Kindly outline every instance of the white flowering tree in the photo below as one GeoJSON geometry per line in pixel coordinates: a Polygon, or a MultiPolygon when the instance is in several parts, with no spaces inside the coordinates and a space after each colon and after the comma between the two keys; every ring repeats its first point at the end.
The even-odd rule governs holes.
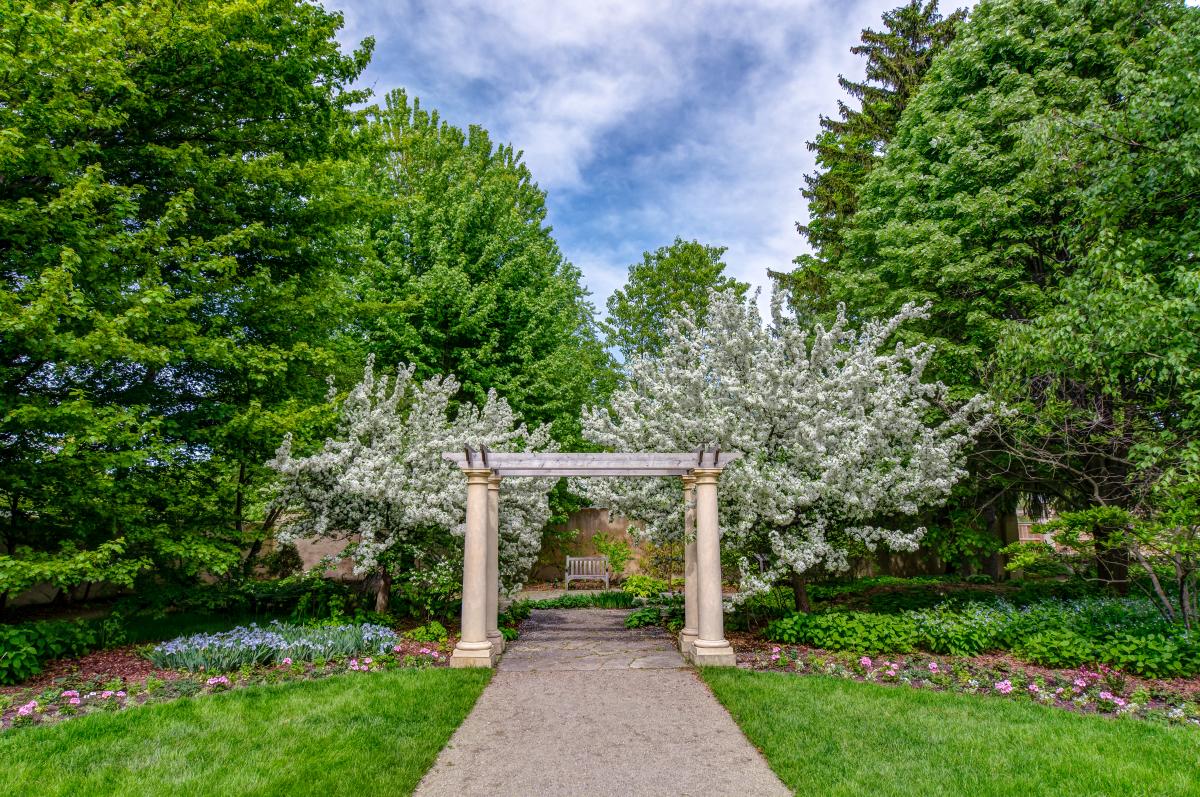
{"type": "MultiPolygon", "coordinates": [[[[683,315],[667,322],[667,344],[659,356],[634,358],[626,364],[627,380],[606,408],[588,408],[582,417],[585,437],[615,451],[694,450],[701,445],[745,453],[722,476],[720,493],[723,546],[741,555],[741,599],[791,576],[801,602],[804,580],[818,573],[845,571],[854,549],[915,551],[925,530],[905,523],[923,507],[943,501],[963,473],[962,456],[988,417],[982,398],[953,409],[944,406],[945,386],[922,379],[932,349],[925,346],[889,345],[898,326],[925,313],[910,305],[892,319],[852,329],[841,312],[833,326],[807,328],[784,310],[784,295],[774,296],[771,323],[764,323],[752,299],[715,293],[702,324],[683,315]]],[[[647,533],[661,539],[680,534],[681,496],[678,480],[583,480],[575,487],[596,504],[645,521],[647,533]]]]}
{"type": "MultiPolygon", "coordinates": [[[[352,559],[357,573],[380,575],[376,608],[385,611],[393,570],[407,566],[461,582],[462,539],[464,534],[466,481],[460,470],[441,458],[444,452],[482,445],[493,451],[545,451],[551,444],[544,426],[531,431],[518,422],[507,402],[491,391],[482,407],[462,403],[454,413],[451,408],[459,387],[454,377],[438,377],[417,383],[412,366],[400,368],[394,379],[376,375],[369,360],[362,379],[339,406],[339,432],[311,456],[293,457],[291,437],[286,438],[269,465],[279,473],[281,486],[278,500],[292,518],[280,531],[283,542],[312,536],[351,540],[343,555],[352,559]]],[[[547,497],[554,479],[506,478],[500,494],[499,552],[501,585],[507,590],[519,589],[538,554],[542,530],[551,515],[547,497]]]]}

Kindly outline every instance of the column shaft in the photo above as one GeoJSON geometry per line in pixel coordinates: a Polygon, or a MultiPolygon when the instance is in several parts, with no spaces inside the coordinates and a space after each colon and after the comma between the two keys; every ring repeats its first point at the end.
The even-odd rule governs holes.
{"type": "Polygon", "coordinates": [[[487,539],[488,551],[486,636],[491,642],[495,653],[502,653],[505,647],[504,638],[498,627],[499,584],[498,563],[498,507],[501,476],[491,476],[488,485],[488,532],[487,539]]]}
{"type": "Polygon", "coordinates": [[[684,545],[684,597],[685,601],[684,626],[680,634],[681,651],[687,659],[692,655],[694,642],[698,636],[699,594],[695,531],[695,479],[691,476],[682,476],[684,505],[683,541],[684,545]]]}
{"type": "Polygon", "coordinates": [[[494,661],[492,646],[486,636],[488,541],[488,480],[491,475],[491,469],[466,468],[467,484],[466,528],[464,544],[464,569],[462,599],[462,614],[460,638],[451,657],[451,667],[491,667],[494,661]]]}
{"type": "Polygon", "coordinates": [[[694,644],[693,660],[697,665],[714,666],[732,666],[736,664],[734,653],[723,633],[722,583],[717,485],[720,468],[698,468],[692,472],[696,479],[696,549],[699,580],[699,635],[694,644]]]}

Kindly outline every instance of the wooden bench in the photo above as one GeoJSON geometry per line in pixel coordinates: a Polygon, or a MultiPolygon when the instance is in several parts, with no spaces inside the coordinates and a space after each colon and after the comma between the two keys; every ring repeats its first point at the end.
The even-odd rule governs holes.
{"type": "Polygon", "coordinates": [[[569,585],[572,580],[603,580],[605,589],[609,589],[609,571],[608,560],[606,556],[599,556],[577,557],[566,556],[566,567],[564,573],[564,589],[569,590],[569,585]]]}

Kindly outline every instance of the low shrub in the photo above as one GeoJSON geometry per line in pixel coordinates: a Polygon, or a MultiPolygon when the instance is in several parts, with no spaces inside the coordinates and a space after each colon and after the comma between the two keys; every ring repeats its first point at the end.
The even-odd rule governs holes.
{"type": "Polygon", "coordinates": [[[1188,676],[1200,673],[1200,640],[1180,635],[1171,637],[1161,633],[1142,634],[1122,633],[1098,646],[1100,660],[1114,667],[1146,677],[1161,678],[1188,676]]]}
{"type": "Polygon", "coordinates": [[[404,633],[403,636],[408,639],[419,642],[431,642],[438,643],[445,642],[449,636],[447,629],[440,623],[435,620],[430,622],[425,625],[419,626],[404,633]]]}
{"type": "Polygon", "coordinates": [[[630,613],[625,622],[626,628],[636,628],[657,625],[662,621],[662,616],[660,607],[656,606],[645,606],[630,613]]]}
{"type": "Polygon", "coordinates": [[[352,624],[300,626],[276,622],[261,628],[256,625],[237,627],[225,632],[182,637],[154,646],[146,655],[156,667],[188,670],[227,671],[246,666],[281,663],[285,658],[294,661],[311,661],[364,654],[385,652],[399,641],[400,637],[391,629],[371,624],[352,624]]]}
{"type": "Polygon", "coordinates": [[[917,639],[916,630],[911,620],[902,616],[876,615],[858,612],[830,612],[819,614],[796,614],[774,621],[767,626],[767,639],[790,644],[806,644],[830,650],[843,650],[866,653],[889,652],[908,652],[914,649],[917,639]]]}
{"type": "Polygon", "coordinates": [[[1064,629],[1048,629],[1021,638],[1013,645],[1013,653],[1019,658],[1030,663],[1057,668],[1073,668],[1096,661],[1095,647],[1090,640],[1072,631],[1064,629]]]}
{"type": "Polygon", "coordinates": [[[613,590],[594,593],[569,593],[556,598],[544,599],[527,601],[530,609],[552,609],[595,608],[616,609],[629,608],[635,605],[637,600],[633,594],[613,590]]]}
{"type": "Polygon", "coordinates": [[[622,586],[622,590],[637,597],[648,598],[657,596],[669,589],[668,583],[664,580],[641,574],[635,574],[626,578],[622,586]]]}

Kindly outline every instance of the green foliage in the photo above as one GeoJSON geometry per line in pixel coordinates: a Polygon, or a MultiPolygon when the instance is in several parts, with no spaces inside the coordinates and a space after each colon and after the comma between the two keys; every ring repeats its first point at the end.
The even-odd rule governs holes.
{"type": "Polygon", "coordinates": [[[1099,658],[1103,662],[1135,674],[1156,678],[1190,676],[1200,673],[1200,642],[1193,638],[1160,633],[1144,634],[1120,634],[1098,645],[1099,658]]]}
{"type": "Polygon", "coordinates": [[[859,83],[838,75],[839,86],[859,104],[857,108],[839,100],[839,118],[820,116],[821,134],[807,146],[816,153],[817,172],[805,176],[802,192],[808,202],[809,223],[797,227],[818,253],[816,257],[806,256],[796,259],[801,268],[789,275],[772,274],[792,288],[796,295],[812,297],[821,293],[819,262],[835,259],[844,249],[844,236],[858,205],[858,193],[865,176],[879,163],[881,153],[893,136],[902,112],[926,74],[935,55],[953,41],[955,30],[966,14],[960,9],[943,18],[936,2],[913,1],[883,14],[884,31],[862,30],[862,44],[851,47],[851,52],[866,58],[866,79],[859,83]]]}
{"type": "Polygon", "coordinates": [[[569,593],[556,598],[522,601],[528,609],[562,609],[585,608],[620,609],[629,608],[635,605],[636,599],[633,595],[621,591],[611,590],[594,593],[569,593]]]}
{"type": "Polygon", "coordinates": [[[157,668],[215,672],[227,672],[243,667],[282,663],[286,659],[309,662],[365,654],[385,654],[400,638],[388,628],[370,624],[325,623],[305,626],[273,623],[263,628],[251,625],[213,634],[201,634],[173,639],[155,646],[146,653],[147,657],[157,668]]]}
{"type": "Polygon", "coordinates": [[[767,626],[766,637],[771,640],[791,644],[807,644],[830,650],[847,650],[866,653],[912,651],[917,641],[916,630],[912,621],[905,617],[859,613],[832,612],[823,614],[797,614],[774,621],[767,626]]]}
{"type": "Polygon", "coordinates": [[[644,599],[658,596],[662,593],[668,591],[669,587],[666,581],[643,574],[635,574],[626,578],[622,585],[622,591],[644,599]]]}
{"type": "Polygon", "coordinates": [[[446,628],[440,623],[436,621],[431,621],[426,624],[407,631],[402,635],[407,639],[419,642],[432,642],[441,643],[447,641],[449,634],[446,628]]]}
{"type": "Polygon", "coordinates": [[[624,287],[615,291],[607,301],[608,317],[606,324],[607,345],[619,351],[626,362],[636,356],[657,354],[664,344],[663,321],[672,315],[687,311],[701,319],[707,312],[709,292],[732,289],[742,296],[750,286],[723,275],[726,265],[722,259],[727,248],[709,246],[677,237],[671,245],[662,247],[654,252],[644,251],[642,262],[630,266],[624,287]]]}
{"type": "Polygon", "coordinates": [[[638,628],[657,625],[662,622],[662,613],[659,606],[654,605],[652,606],[646,606],[635,610],[629,614],[625,621],[626,628],[638,628]]]}
{"type": "Polygon", "coordinates": [[[1090,640],[1072,631],[1064,629],[1049,629],[1027,635],[1017,640],[1013,647],[1013,653],[1024,661],[1049,667],[1070,668],[1096,661],[1095,647],[1090,640]]]}
{"type": "Polygon", "coordinates": [[[0,684],[18,683],[40,672],[42,664],[47,661],[59,658],[81,656],[103,645],[105,628],[103,624],[93,621],[44,621],[15,625],[0,625],[0,684]]]}
{"type": "Polygon", "coordinates": [[[598,552],[608,558],[608,562],[614,579],[618,579],[622,577],[626,567],[633,556],[632,547],[622,539],[609,539],[600,532],[596,532],[590,540],[598,552]]]}
{"type": "Polygon", "coordinates": [[[347,90],[366,64],[372,43],[343,54],[336,37],[342,19],[311,2],[77,2],[9,2],[0,16],[0,130],[0,274],[0,504],[5,508],[0,550],[18,551],[5,562],[4,591],[41,573],[65,586],[101,578],[127,582],[151,562],[160,579],[222,573],[239,563],[238,550],[257,534],[245,521],[262,500],[263,466],[286,428],[311,426],[325,376],[339,361],[324,345],[341,320],[338,273],[354,254],[344,244],[351,200],[330,182],[350,150],[346,130],[364,93],[347,90]]]}
{"type": "Polygon", "coordinates": [[[398,90],[389,94],[383,107],[371,109],[367,135],[372,147],[352,178],[371,199],[362,209],[368,244],[351,288],[355,303],[354,338],[382,364],[413,363],[418,379],[453,373],[461,383],[462,397],[482,407],[489,389],[497,390],[528,424],[549,424],[554,438],[568,450],[578,450],[580,407],[605,396],[613,381],[612,363],[601,343],[579,270],[564,258],[546,224],[545,196],[512,146],[495,144],[484,129],[474,125],[464,133],[398,90]]]}

